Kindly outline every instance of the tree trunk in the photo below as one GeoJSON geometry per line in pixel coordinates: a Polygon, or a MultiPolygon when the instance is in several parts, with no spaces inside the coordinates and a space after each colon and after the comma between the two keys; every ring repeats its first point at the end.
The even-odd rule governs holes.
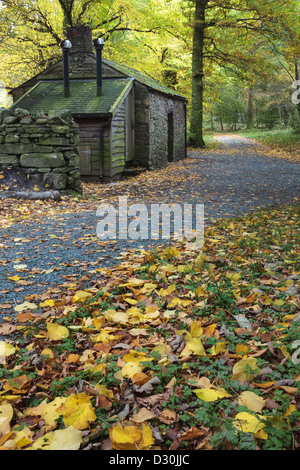
{"type": "Polygon", "coordinates": [[[224,128],[223,123],[221,110],[220,106],[218,106],[219,114],[219,118],[220,122],[221,130],[224,131],[224,128]]]}
{"type": "Polygon", "coordinates": [[[211,126],[211,131],[214,131],[214,123],[213,118],[213,114],[212,110],[210,114],[211,126]]]}
{"type": "Polygon", "coordinates": [[[204,148],[205,144],[203,138],[203,80],[204,76],[203,63],[204,40],[205,28],[205,13],[208,2],[208,0],[196,0],[194,20],[193,45],[192,72],[192,100],[190,124],[190,134],[189,145],[195,148],[204,148]]]}
{"type": "Polygon", "coordinates": [[[250,129],[254,127],[254,90],[252,86],[250,86],[249,91],[248,97],[247,116],[247,129],[250,129]]]}

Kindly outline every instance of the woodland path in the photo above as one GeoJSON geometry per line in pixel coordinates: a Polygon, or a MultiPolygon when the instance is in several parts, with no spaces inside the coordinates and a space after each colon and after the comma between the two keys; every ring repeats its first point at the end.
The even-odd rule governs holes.
{"type": "MultiPolygon", "coordinates": [[[[114,198],[128,194],[128,202],[153,203],[171,202],[204,204],[205,216],[205,224],[216,218],[228,218],[264,207],[299,202],[300,194],[300,164],[283,159],[266,157],[257,152],[252,141],[232,135],[217,135],[216,139],[222,144],[220,149],[190,152],[187,160],[177,168],[177,163],[169,164],[174,166],[176,177],[161,179],[156,192],[156,186],[151,184],[152,173],[148,172],[145,187],[134,178],[126,182],[113,183],[112,187],[114,198]]],[[[96,236],[97,219],[95,210],[82,212],[61,213],[35,222],[18,223],[0,231],[0,319],[15,314],[13,308],[18,304],[24,302],[24,297],[35,294],[39,296],[49,288],[54,289],[65,283],[90,286],[101,276],[100,268],[114,265],[131,257],[129,250],[147,245],[148,241],[132,241],[100,242],[96,236]],[[8,279],[17,275],[20,279],[16,281],[8,279]]]]}

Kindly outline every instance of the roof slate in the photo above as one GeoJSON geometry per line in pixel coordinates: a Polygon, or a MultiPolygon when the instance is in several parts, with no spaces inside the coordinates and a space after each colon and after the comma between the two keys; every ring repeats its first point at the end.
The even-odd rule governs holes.
{"type": "Polygon", "coordinates": [[[46,113],[51,110],[56,111],[67,109],[71,111],[74,116],[85,115],[92,115],[113,114],[119,101],[129,88],[131,87],[133,80],[125,78],[126,79],[113,79],[103,80],[102,96],[97,96],[97,91],[96,80],[70,80],[70,97],[64,97],[64,86],[63,81],[52,80],[40,82],[11,106],[11,110],[18,108],[22,108],[34,113],[41,111],[46,113]]]}

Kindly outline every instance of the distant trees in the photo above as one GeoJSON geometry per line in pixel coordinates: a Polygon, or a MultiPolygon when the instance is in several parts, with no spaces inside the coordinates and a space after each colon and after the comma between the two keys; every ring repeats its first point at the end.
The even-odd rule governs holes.
{"type": "MultiPolygon", "coordinates": [[[[273,57],[270,47],[260,48],[260,41],[267,46],[284,39],[286,43],[296,44],[296,38],[299,38],[299,24],[295,21],[298,5],[297,0],[289,0],[278,2],[278,0],[266,0],[262,2],[255,0],[193,0],[194,7],[193,38],[192,97],[190,124],[190,132],[189,145],[196,147],[204,147],[203,130],[203,121],[206,91],[209,80],[205,78],[211,75],[211,69],[218,70],[212,77],[216,78],[220,70],[231,70],[231,74],[241,76],[248,91],[247,113],[244,117],[237,101],[233,100],[231,109],[226,108],[233,126],[244,120],[249,129],[254,124],[254,100],[252,82],[264,76],[266,80],[270,80],[276,67],[272,67],[268,72],[264,63],[266,59],[266,52],[273,57]],[[286,22],[291,30],[288,38],[285,29],[286,22]]],[[[224,127],[224,105],[223,98],[225,92],[221,91],[219,95],[218,111],[221,127],[224,127]]],[[[265,117],[271,127],[280,109],[270,105],[265,117]]],[[[264,120],[263,112],[259,119],[264,120]]],[[[267,63],[272,65],[268,57],[267,63]]]]}

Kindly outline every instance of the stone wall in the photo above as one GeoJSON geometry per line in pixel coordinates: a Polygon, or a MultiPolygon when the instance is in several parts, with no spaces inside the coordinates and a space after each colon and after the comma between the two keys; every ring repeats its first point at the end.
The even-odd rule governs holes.
{"type": "Polygon", "coordinates": [[[164,166],[168,161],[168,97],[158,93],[150,93],[151,102],[150,115],[150,152],[149,165],[154,168],[164,166]]]}
{"type": "Polygon", "coordinates": [[[78,148],[78,126],[74,121],[70,112],[66,110],[58,112],[51,112],[47,115],[41,112],[31,116],[27,110],[18,108],[11,112],[3,108],[0,111],[0,169],[22,169],[32,184],[40,189],[73,190],[78,192],[82,191],[80,175],[80,164],[78,148]]]}
{"type": "Polygon", "coordinates": [[[134,86],[135,102],[135,123],[134,121],[135,129],[135,140],[134,161],[131,163],[141,165],[147,167],[149,166],[149,160],[150,144],[149,135],[150,113],[150,106],[149,91],[145,86],[135,82],[134,86]]]}
{"type": "Polygon", "coordinates": [[[174,118],[174,160],[179,160],[185,158],[187,153],[186,142],[187,137],[186,134],[186,103],[182,100],[173,100],[172,106],[174,118]]]}
{"type": "Polygon", "coordinates": [[[183,100],[174,98],[156,91],[151,91],[146,87],[139,84],[135,84],[135,156],[134,161],[148,168],[157,168],[166,165],[168,161],[168,113],[173,110],[173,160],[176,161],[186,157],[186,120],[185,101],[183,100]]]}
{"type": "Polygon", "coordinates": [[[168,161],[168,115],[171,111],[173,114],[173,141],[172,160],[175,161],[182,159],[186,156],[186,138],[185,131],[186,127],[185,104],[184,100],[182,100],[170,97],[157,92],[154,92],[149,95],[151,105],[150,106],[150,123],[149,127],[150,133],[150,145],[149,166],[154,168],[164,166],[168,161]]]}

